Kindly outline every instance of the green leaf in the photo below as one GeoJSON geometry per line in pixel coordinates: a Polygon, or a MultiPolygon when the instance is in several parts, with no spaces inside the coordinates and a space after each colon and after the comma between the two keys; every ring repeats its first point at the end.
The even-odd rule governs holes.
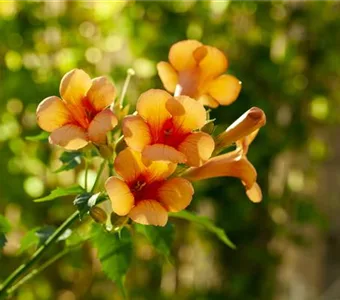
{"type": "Polygon", "coordinates": [[[209,219],[205,217],[201,216],[199,216],[191,212],[186,211],[182,211],[177,213],[169,213],[169,216],[177,218],[184,219],[202,226],[207,230],[214,234],[224,243],[228,246],[233,249],[237,248],[236,247],[230,240],[227,236],[224,230],[218,227],[209,219]]]}
{"type": "Polygon", "coordinates": [[[11,227],[8,221],[4,216],[0,215],[0,252],[5,245],[7,243],[7,239],[5,235],[7,233],[10,231],[11,227]]]}
{"type": "Polygon", "coordinates": [[[54,172],[54,173],[58,173],[64,171],[70,170],[75,168],[81,164],[83,153],[78,151],[74,151],[76,152],[63,152],[60,157],[59,159],[63,164],[62,166],[55,171],[54,172]]]}
{"type": "Polygon", "coordinates": [[[123,228],[119,234],[116,232],[109,232],[105,231],[101,225],[94,223],[92,229],[92,242],[97,251],[99,259],[102,265],[103,272],[112,280],[114,281],[121,290],[122,293],[125,297],[125,292],[123,283],[124,281],[125,275],[129,269],[132,257],[132,242],[130,233],[127,228],[123,228]]]}
{"type": "Polygon", "coordinates": [[[102,197],[100,197],[100,193],[95,194],[89,193],[84,193],[82,194],[77,196],[74,201],[74,205],[76,205],[79,212],[79,216],[81,220],[90,210],[93,206],[95,206],[102,197]]]}
{"type": "Polygon", "coordinates": [[[136,231],[144,235],[147,239],[154,247],[159,253],[163,254],[168,257],[170,254],[172,244],[174,236],[174,228],[173,224],[169,223],[164,227],[152,226],[148,225],[134,224],[136,231]]]}
{"type": "Polygon", "coordinates": [[[41,202],[50,201],[60,197],[80,194],[84,192],[84,190],[81,186],[77,185],[75,185],[65,188],[57,188],[54,190],[48,195],[44,197],[40,198],[34,200],[34,202],[41,202]]]}
{"type": "Polygon", "coordinates": [[[31,141],[47,141],[50,134],[51,133],[43,131],[37,135],[33,136],[29,136],[25,137],[26,140],[31,141]]]}
{"type": "Polygon", "coordinates": [[[39,237],[36,234],[36,230],[37,232],[38,228],[34,228],[26,233],[22,239],[19,251],[19,255],[20,254],[32,247],[38,245],[39,241],[39,237]]]}

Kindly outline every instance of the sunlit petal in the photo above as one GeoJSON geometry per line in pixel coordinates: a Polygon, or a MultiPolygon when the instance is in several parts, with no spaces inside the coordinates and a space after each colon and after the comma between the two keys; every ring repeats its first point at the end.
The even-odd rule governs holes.
{"type": "Polygon", "coordinates": [[[194,190],[191,183],[187,180],[183,178],[177,178],[173,178],[167,181],[159,188],[158,193],[162,204],[166,207],[168,211],[175,212],[181,211],[187,207],[190,203],[192,199],[193,193],[194,195],[194,190]]]}
{"type": "Polygon", "coordinates": [[[130,211],[134,205],[134,197],[130,190],[129,186],[123,181],[115,177],[111,177],[106,180],[105,186],[106,190],[111,201],[112,209],[117,215],[122,216],[127,215],[130,211]]]}
{"type": "Polygon", "coordinates": [[[59,98],[55,96],[51,96],[43,100],[39,105],[36,112],[38,125],[44,130],[50,132],[61,127],[62,126],[72,121],[72,117],[64,102],[59,98]]]}
{"type": "Polygon", "coordinates": [[[228,66],[228,62],[226,57],[223,52],[222,52],[218,49],[214,47],[208,46],[204,46],[208,52],[200,62],[199,65],[201,72],[203,78],[212,78],[217,76],[220,75],[225,72],[228,66]]]}
{"type": "Polygon", "coordinates": [[[246,193],[248,197],[252,202],[257,203],[262,201],[262,192],[260,186],[255,182],[251,188],[247,189],[246,188],[246,193]]]}
{"type": "Polygon", "coordinates": [[[73,70],[65,74],[61,81],[60,86],[60,94],[65,101],[71,104],[78,105],[81,103],[87,92],[90,88],[92,84],[91,79],[87,73],[80,69],[73,69],[73,70]]]}
{"type": "Polygon", "coordinates": [[[179,79],[176,71],[169,63],[165,62],[160,62],[157,64],[157,68],[159,76],[166,90],[170,92],[170,93],[174,93],[177,84],[179,79]]]}
{"type": "Polygon", "coordinates": [[[185,70],[193,68],[197,65],[197,63],[193,55],[193,53],[196,49],[202,45],[201,43],[195,40],[186,40],[175,43],[170,49],[169,56],[169,60],[176,70],[179,71],[185,70]]]}
{"type": "Polygon", "coordinates": [[[149,183],[153,181],[159,181],[164,180],[170,176],[176,170],[177,164],[165,161],[154,161],[147,165],[147,168],[143,174],[144,174],[145,178],[147,181],[149,183]]]}
{"type": "Polygon", "coordinates": [[[185,155],[179,151],[174,148],[173,147],[162,144],[153,144],[155,145],[147,146],[145,147],[142,153],[143,157],[148,160],[153,161],[169,161],[175,163],[182,163],[186,162],[187,159],[185,155]]]}
{"type": "Polygon", "coordinates": [[[68,150],[77,150],[84,147],[88,144],[88,138],[86,133],[84,129],[75,125],[68,124],[70,125],[65,125],[53,131],[50,136],[49,140],[51,144],[59,145],[60,146],[68,150]]]}
{"type": "Polygon", "coordinates": [[[134,222],[146,225],[165,226],[168,219],[168,215],[166,210],[161,204],[154,200],[144,200],[140,202],[134,207],[133,207],[129,214],[129,216],[134,222]]]}
{"type": "Polygon", "coordinates": [[[140,116],[136,115],[136,116],[132,115],[124,118],[122,125],[123,132],[125,141],[127,145],[137,151],[142,151],[146,145],[150,144],[152,139],[148,125],[145,122],[140,116]]]}
{"type": "Polygon", "coordinates": [[[91,88],[87,91],[87,96],[93,107],[96,111],[98,111],[102,110],[108,106],[112,104],[116,96],[116,89],[112,82],[109,81],[106,77],[102,76],[103,77],[93,78],[91,88]]]}
{"type": "Polygon", "coordinates": [[[107,133],[111,130],[116,126],[118,122],[117,118],[114,114],[110,109],[105,109],[96,115],[94,119],[91,122],[88,129],[88,135],[90,140],[95,143],[100,144],[106,143],[107,137],[107,133]]]}

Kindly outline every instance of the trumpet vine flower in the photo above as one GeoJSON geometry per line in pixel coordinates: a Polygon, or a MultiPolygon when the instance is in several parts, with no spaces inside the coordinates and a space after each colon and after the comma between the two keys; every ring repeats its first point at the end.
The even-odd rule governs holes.
{"type": "Polygon", "coordinates": [[[162,226],[166,225],[168,218],[168,212],[177,212],[182,210],[190,204],[194,191],[190,182],[183,178],[176,177],[169,179],[167,178],[176,170],[176,164],[169,162],[153,162],[144,166],[140,152],[135,151],[130,148],[127,148],[118,154],[114,164],[116,172],[121,178],[115,177],[111,177],[106,181],[105,186],[111,202],[113,211],[120,216],[129,216],[134,222],[146,225],[153,225],[162,226]]]}
{"type": "Polygon", "coordinates": [[[90,142],[97,144],[105,144],[107,140],[106,134],[117,125],[117,119],[113,112],[108,108],[114,101],[116,94],[116,90],[113,84],[105,77],[100,77],[91,79],[87,73],[79,69],[75,69],[65,74],[60,83],[60,92],[61,98],[54,96],[49,97],[43,100],[39,105],[36,112],[38,125],[44,130],[51,133],[49,139],[50,143],[58,145],[68,150],[76,150],[84,147],[90,142]]]}
{"type": "Polygon", "coordinates": [[[196,99],[208,106],[212,107],[216,107],[220,105],[228,105],[234,102],[237,98],[241,89],[241,82],[234,76],[227,74],[223,74],[227,69],[228,65],[228,61],[225,55],[218,49],[214,47],[205,45],[195,40],[185,40],[176,43],[170,48],[169,55],[169,62],[159,62],[157,66],[159,76],[166,90],[177,95],[186,95],[196,99]]]}
{"type": "Polygon", "coordinates": [[[202,104],[187,96],[172,97],[167,91],[153,89],[142,94],[138,100],[136,109],[138,114],[136,115],[127,116],[123,121],[123,131],[126,144],[133,149],[141,152],[144,162],[151,161],[169,161],[175,163],[185,163],[190,166],[199,166],[209,159],[214,149],[214,141],[212,137],[206,133],[198,131],[206,122],[206,112],[202,104]]]}

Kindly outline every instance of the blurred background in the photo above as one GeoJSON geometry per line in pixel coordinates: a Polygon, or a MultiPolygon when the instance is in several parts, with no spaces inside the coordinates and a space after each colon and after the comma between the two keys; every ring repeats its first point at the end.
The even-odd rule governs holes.
{"type": "MultiPolygon", "coordinates": [[[[31,229],[44,225],[59,226],[74,210],[71,197],[36,205],[32,200],[46,194],[57,186],[68,186],[82,179],[84,175],[80,168],[58,174],[52,173],[60,164],[57,159],[62,150],[53,149],[46,143],[27,141],[25,137],[40,133],[35,120],[35,108],[44,97],[58,94],[60,80],[67,71],[76,67],[85,69],[92,77],[107,74],[121,91],[128,67],[136,71],[127,94],[128,102],[135,103],[139,94],[150,88],[163,88],[155,70],[157,61],[166,60],[170,46],[179,40],[196,39],[219,48],[228,55],[230,67],[228,72],[238,77],[244,84],[237,102],[228,107],[220,107],[212,112],[219,125],[226,127],[253,105],[262,108],[267,116],[267,123],[251,147],[248,156],[258,171],[258,181],[264,192],[263,202],[255,205],[249,201],[239,180],[228,178],[214,179],[196,184],[196,193],[190,209],[211,218],[224,229],[238,248],[232,251],[213,236],[186,222],[176,222],[176,236],[172,251],[173,263],[166,262],[141,236],[135,239],[133,266],[127,275],[127,286],[131,299],[176,299],[283,300],[339,299],[340,295],[340,189],[339,94],[340,78],[340,2],[276,1],[272,2],[232,1],[110,1],[0,1],[0,8],[0,212],[10,220],[12,229],[0,260],[0,281],[32,254],[32,247],[21,248],[22,239],[31,229]]],[[[121,299],[116,286],[104,276],[90,246],[86,245],[62,259],[22,287],[14,299],[26,300],[37,299],[121,299]]]]}

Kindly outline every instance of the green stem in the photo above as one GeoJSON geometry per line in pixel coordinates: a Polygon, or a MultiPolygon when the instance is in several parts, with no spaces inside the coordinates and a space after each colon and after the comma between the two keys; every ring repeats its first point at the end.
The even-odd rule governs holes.
{"type": "Polygon", "coordinates": [[[120,98],[118,103],[119,103],[120,108],[124,107],[123,106],[124,98],[126,94],[131,77],[135,75],[135,71],[131,68],[127,70],[127,76],[125,81],[123,87],[120,98]]]}
{"type": "Polygon", "coordinates": [[[88,186],[88,172],[89,168],[88,157],[88,152],[86,152],[86,155],[84,160],[85,162],[85,172],[84,187],[87,192],[88,186]]]}
{"type": "Polygon", "coordinates": [[[95,190],[99,182],[102,172],[103,172],[107,161],[105,160],[104,159],[102,163],[101,163],[99,171],[98,171],[96,179],[91,190],[91,192],[92,194],[95,190]]]}
{"type": "Polygon", "coordinates": [[[38,248],[29,261],[23,264],[16,269],[3,283],[0,289],[0,297],[5,296],[8,288],[19,278],[35,264],[42,256],[46,250],[50,248],[53,243],[64,233],[66,229],[72,225],[79,217],[79,213],[77,210],[49,237],[43,245],[38,248]]]}

